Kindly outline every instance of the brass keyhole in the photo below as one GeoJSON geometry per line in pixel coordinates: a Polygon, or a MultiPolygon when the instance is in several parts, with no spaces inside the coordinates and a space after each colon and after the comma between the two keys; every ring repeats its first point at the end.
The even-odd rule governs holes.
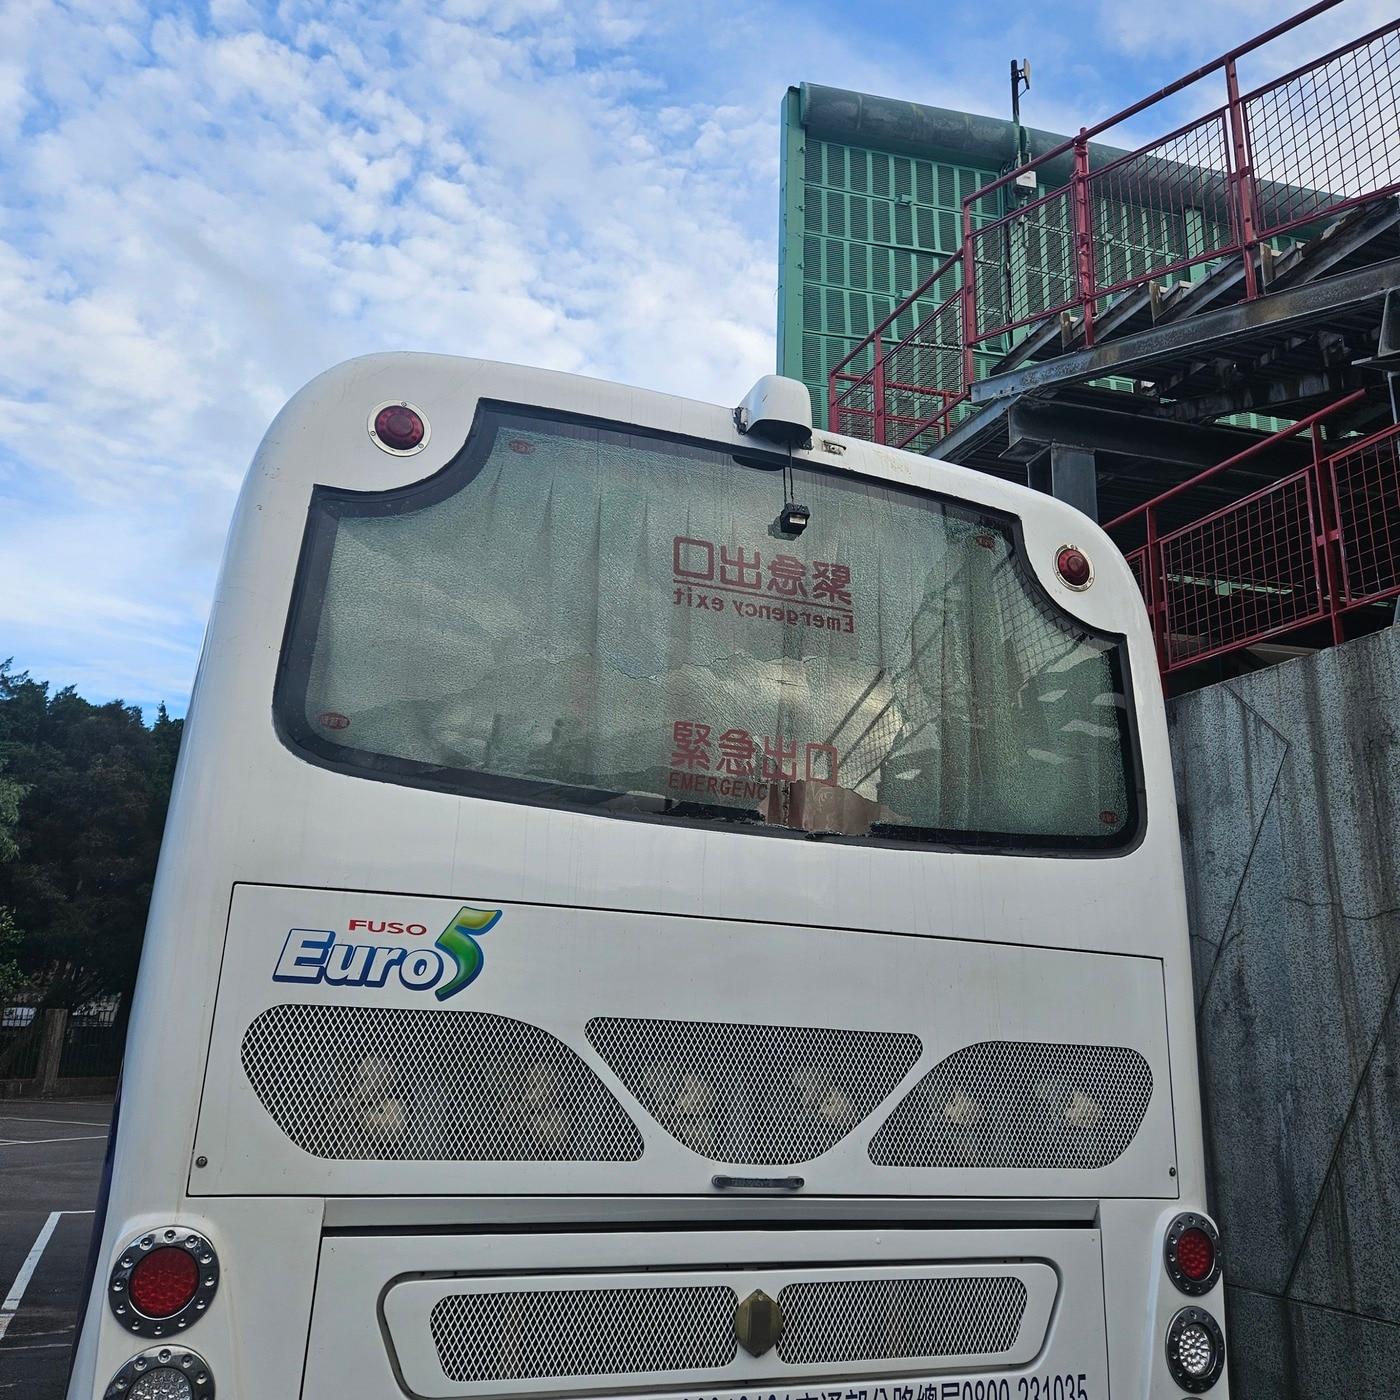
{"type": "Polygon", "coordinates": [[[773,1347],[780,1338],[785,1323],[778,1302],[761,1290],[755,1290],[737,1305],[734,1321],[735,1335],[741,1346],[753,1356],[761,1356],[773,1347]]]}

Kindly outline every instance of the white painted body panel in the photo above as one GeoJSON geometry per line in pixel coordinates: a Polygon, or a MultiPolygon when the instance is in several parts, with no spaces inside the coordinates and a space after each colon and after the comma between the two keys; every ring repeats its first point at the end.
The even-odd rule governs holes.
{"type": "MultiPolygon", "coordinates": [[[[700,1209],[728,1227],[750,1207],[716,1200],[703,1172],[660,1132],[648,1135],[645,1171],[474,1169],[472,1185],[437,1169],[404,1177],[375,1166],[301,1159],[256,1111],[238,1067],[238,1038],[257,1009],[281,999],[258,975],[270,948],[311,909],[387,906],[475,903],[508,909],[529,935],[486,945],[499,997],[547,1018],[582,1056],[592,1054],[577,1030],[588,1014],[698,1014],[773,1023],[815,1002],[854,1026],[890,1027],[928,1001],[918,1031],[928,1042],[910,1083],[936,1058],[931,1047],[1008,1032],[1140,1046],[1157,1084],[1143,1133],[1120,1162],[1100,1173],[1048,1173],[1010,1194],[973,1175],[922,1185],[900,1170],[874,1185],[857,1135],[809,1169],[823,1194],[763,1203],[766,1213],[864,1210],[872,1227],[913,1208],[927,1221],[985,1228],[1076,1211],[1101,1260],[1097,1331],[1109,1359],[1101,1396],[1178,1397],[1161,1357],[1166,1321],[1183,1303],[1161,1268],[1162,1235],[1173,1214],[1206,1206],[1184,893],[1164,711],[1145,613],[1127,565],[1099,528],[1062,503],[955,466],[820,433],[799,461],[930,489],[1021,516],[1027,554],[1052,598],[1091,627],[1127,636],[1147,807],[1142,841],[1126,854],[1093,858],[977,854],[803,841],[493,802],[376,782],[310,765],[284,746],[272,726],[272,689],[313,485],[377,492],[431,476],[460,450],[480,399],[530,404],[742,446],[729,409],[567,376],[450,357],[384,354],[346,363],[310,383],[278,416],[257,453],[235,513],[185,733],[148,928],[125,1068],[118,1150],[98,1263],[69,1397],[90,1400],[136,1349],[105,1307],[102,1282],[124,1242],[154,1225],[186,1224],[210,1236],[224,1268],[217,1300],[183,1339],[209,1361],[223,1396],[333,1396],[345,1400],[403,1394],[372,1370],[353,1370],[334,1388],[312,1387],[303,1366],[313,1298],[333,1284],[324,1222],[353,1204],[355,1228],[462,1229],[481,1216],[484,1201],[521,1197],[517,1222],[562,1218],[602,1228],[642,1214],[656,1227],[700,1209]],[[429,447],[410,459],[385,455],[365,432],[369,408],[399,398],[417,404],[433,425],[429,447]],[[1054,552],[1068,542],[1087,550],[1096,565],[1095,586],[1075,594],[1052,575],[1054,552]],[[591,956],[569,955],[587,935],[591,956]]],[[[380,1344],[379,1318],[316,1307],[317,1346],[362,1356],[367,1332],[380,1344]]],[[[660,1232],[639,1235],[619,1268],[666,1266],[660,1232]]],[[[433,1267],[392,1257],[365,1286],[377,1300],[397,1270],[433,1267]]],[[[1051,1243],[1042,1255],[1062,1276],[1068,1265],[1051,1243]]],[[[1222,1287],[1201,1302],[1223,1319],[1222,1287]]]]}
{"type": "MultiPolygon", "coordinates": [[[[697,1156],[668,1134],[640,1107],[590,1044],[584,1029],[589,1017],[619,1015],[690,1021],[724,1019],[736,1022],[917,1033],[924,1047],[910,1072],[879,1108],[817,1159],[794,1166],[814,1195],[1075,1196],[1085,1187],[1084,1172],[872,1167],[866,1145],[907,1088],[953,1051],[980,1041],[1005,1038],[1055,1043],[1084,1039],[1136,1049],[1154,1070],[1154,1090],[1146,1117],[1127,1151],[1093,1175],[1098,1196],[1176,1196],[1176,1166],[1160,961],[939,938],[892,938],[830,930],[530,905],[505,905],[499,923],[485,939],[487,969],[451,1006],[508,1016],[541,1027],[582,1057],[626,1108],[642,1134],[646,1149],[637,1161],[344,1161],[315,1157],[291,1143],[258,1101],[239,1063],[244,1030],[266,1008],[285,1003],[418,1008],[424,994],[391,983],[381,988],[277,983],[271,976],[291,930],[344,930],[353,918],[419,924],[435,932],[450,921],[461,901],[240,886],[235,893],[194,1158],[208,1164],[191,1172],[190,1194],[393,1195],[406,1187],[428,1194],[669,1194],[710,1191],[714,1173],[753,1174],[759,1167],[697,1156]]],[[[413,938],[393,934],[382,941],[413,944],[413,938]]]]}
{"type": "MultiPolygon", "coordinates": [[[[878,1278],[896,1271],[901,1278],[1011,1275],[1026,1283],[1028,1304],[1016,1345],[999,1358],[997,1371],[1010,1372],[1036,1364],[1041,1371],[1068,1370],[1073,1358],[1084,1358],[1095,1393],[1103,1393],[1106,1364],[1098,1314],[1100,1255],[1096,1231],[850,1231],[839,1235],[839,1266],[832,1267],[832,1234],[710,1231],[700,1234],[534,1236],[406,1237],[362,1235],[330,1239],[323,1250],[323,1272],[330,1281],[319,1291],[308,1365],[308,1397],[342,1395],[363,1366],[398,1373],[409,1392],[436,1400],[491,1394],[530,1394],[543,1388],[538,1381],[500,1386],[454,1382],[444,1375],[427,1332],[432,1304],[445,1295],[473,1290],[725,1284],[742,1297],[757,1288],[776,1298],[786,1284],[878,1278]],[[356,1345],[334,1319],[367,1314],[378,1306],[368,1283],[379,1275],[385,1255],[412,1262],[414,1275],[391,1285],[381,1301],[389,1348],[374,1337],[356,1345]],[[734,1269],[733,1259],[780,1259],[781,1266],[734,1269]],[[561,1257],[588,1273],[559,1277],[554,1272],[561,1257]],[[626,1271],[639,1256],[657,1260],[644,1276],[626,1271]],[[970,1258],[999,1261],[974,1265],[958,1262],[970,1258]],[[1055,1267],[1036,1255],[1040,1250],[1057,1260],[1055,1267]]],[[[740,1349],[729,1363],[698,1374],[656,1373],[648,1383],[659,1391],[702,1385],[707,1393],[818,1385],[832,1376],[832,1366],[786,1365],[772,1353],[754,1358],[740,1349]]],[[[988,1369],[979,1357],[951,1355],[931,1359],[923,1369],[872,1360],[839,1368],[853,1383],[884,1384],[988,1369]]],[[[585,1374],[550,1379],[549,1387],[573,1394],[607,1394],[607,1384],[585,1374]]]]}

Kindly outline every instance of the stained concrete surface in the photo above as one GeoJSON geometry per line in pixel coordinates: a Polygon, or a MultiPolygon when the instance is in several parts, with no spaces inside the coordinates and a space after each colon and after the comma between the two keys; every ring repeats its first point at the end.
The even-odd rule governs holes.
{"type": "Polygon", "coordinates": [[[1182,697],[1169,706],[1187,878],[1213,1202],[1228,1253],[1232,1392],[1242,1400],[1322,1400],[1400,1395],[1400,1107],[1400,1022],[1394,1010],[1400,981],[1400,847],[1395,840],[1400,788],[1400,632],[1392,630],[1182,697]]]}

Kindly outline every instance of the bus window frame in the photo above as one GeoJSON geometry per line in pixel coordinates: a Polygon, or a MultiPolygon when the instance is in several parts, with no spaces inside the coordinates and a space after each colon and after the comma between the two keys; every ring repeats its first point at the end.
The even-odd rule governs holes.
{"type": "Polygon", "coordinates": [[[326,740],[312,728],[305,710],[318,621],[322,612],[340,518],[404,514],[406,501],[425,509],[455,495],[483,468],[495,443],[492,420],[512,414],[578,428],[657,440],[674,447],[724,455],[751,469],[779,471],[790,466],[787,455],[548,407],[480,398],[464,443],[438,470],[420,480],[381,491],[363,491],[313,482],[273,684],[272,717],[277,738],[297,759],[341,775],[461,797],[723,833],[825,842],[879,849],[1066,858],[1119,858],[1132,854],[1146,839],[1148,808],[1130,655],[1126,635],[1096,629],[1064,610],[1030,566],[1020,516],[977,501],[897,481],[844,465],[838,469],[802,458],[801,469],[837,480],[855,478],[920,501],[943,501],[993,519],[1009,531],[1021,580],[1053,613],[1066,618],[1088,635],[1112,644],[1107,653],[1123,704],[1115,707],[1125,768],[1126,819],[1118,831],[1102,836],[1049,836],[891,825],[908,836],[814,832],[733,816],[694,817],[673,811],[612,809],[601,805],[625,794],[602,789],[505,776],[383,755],[326,740]]]}

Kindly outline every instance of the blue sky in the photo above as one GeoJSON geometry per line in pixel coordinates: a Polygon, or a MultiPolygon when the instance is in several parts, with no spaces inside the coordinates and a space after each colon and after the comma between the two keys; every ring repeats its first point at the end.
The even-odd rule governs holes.
{"type": "MultiPolygon", "coordinates": [[[[774,361],[778,108],[786,86],[803,79],[1002,116],[1009,58],[1030,56],[1035,70],[1025,120],[1056,131],[1091,123],[1277,21],[1270,0],[1016,0],[1016,4],[637,0],[411,0],[380,4],[9,0],[0,8],[0,658],[89,695],[184,710],[233,495],[264,427],[295,388],[331,364],[369,350],[411,348],[511,359],[727,402],[774,361]]],[[[1348,0],[1257,60],[1245,81],[1279,71],[1391,17],[1393,0],[1348,0]]],[[[1181,118],[1219,102],[1214,90],[1178,104],[1181,118]]]]}

